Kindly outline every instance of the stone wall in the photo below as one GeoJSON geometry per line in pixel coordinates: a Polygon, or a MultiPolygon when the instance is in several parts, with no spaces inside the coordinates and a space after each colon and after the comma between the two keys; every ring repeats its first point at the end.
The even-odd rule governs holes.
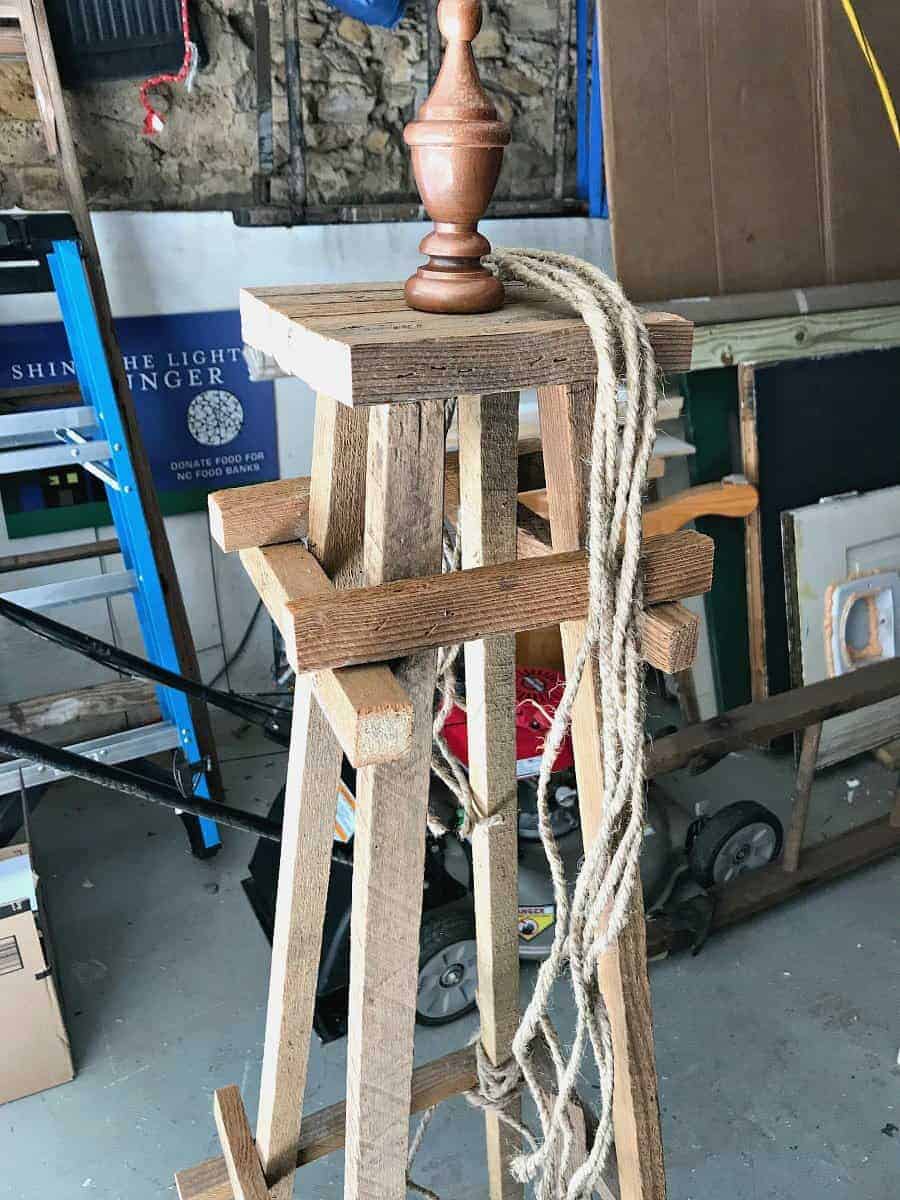
{"type": "MultiPolygon", "coordinates": [[[[139,81],[100,85],[69,95],[69,109],[91,206],[109,209],[227,209],[249,204],[257,155],[252,0],[199,0],[198,12],[211,60],[199,74],[191,94],[181,87],[159,87],[153,103],[167,118],[163,132],[152,140],[141,135],[143,112],[138,100],[139,81]]],[[[416,199],[401,131],[427,93],[424,0],[410,0],[406,16],[394,31],[367,26],[342,14],[323,0],[300,0],[300,29],[308,198],[315,205],[403,201],[416,199]]],[[[484,25],[475,48],[484,82],[513,132],[496,195],[506,198],[546,197],[552,194],[554,91],[557,69],[557,0],[486,0],[484,25]]],[[[45,209],[63,204],[56,171],[45,150],[24,64],[0,64],[0,206],[45,209]]],[[[275,170],[271,199],[283,203],[287,195],[284,171],[288,148],[281,7],[272,3],[272,34],[275,170]]],[[[567,138],[567,191],[571,195],[575,136],[567,138]]]]}

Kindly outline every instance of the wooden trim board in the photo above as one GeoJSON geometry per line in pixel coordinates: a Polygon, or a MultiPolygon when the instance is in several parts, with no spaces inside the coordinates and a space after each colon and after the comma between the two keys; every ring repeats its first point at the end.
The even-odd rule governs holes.
{"type": "Polygon", "coordinates": [[[699,326],[695,328],[690,370],[694,371],[744,363],[760,364],[869,350],[885,349],[900,345],[900,304],[846,311],[829,312],[699,326]]]}
{"type": "MultiPolygon", "coordinates": [[[[494,313],[457,317],[415,312],[406,305],[399,282],[243,289],[240,300],[244,341],[274,358],[284,370],[346,405],[356,406],[466,394],[486,394],[595,377],[596,353],[584,321],[569,305],[541,297],[518,284],[508,285],[505,307],[494,313]]],[[[692,326],[688,320],[666,314],[647,312],[643,316],[661,371],[688,371],[691,362],[692,326]]]]}

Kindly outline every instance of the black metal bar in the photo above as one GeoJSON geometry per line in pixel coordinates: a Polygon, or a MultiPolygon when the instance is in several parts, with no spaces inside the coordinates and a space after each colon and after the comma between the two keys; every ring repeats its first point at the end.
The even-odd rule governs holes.
{"type": "Polygon", "coordinates": [[[282,0],[282,9],[284,29],[285,83],[288,110],[289,142],[288,184],[291,209],[296,216],[301,216],[306,204],[306,176],[304,154],[304,140],[302,106],[302,89],[300,60],[299,21],[297,0],[282,0]]]}
{"type": "Polygon", "coordinates": [[[258,171],[254,179],[254,203],[265,205],[271,201],[271,179],[274,169],[271,45],[270,13],[268,0],[254,0],[256,96],[257,124],[258,171]]]}
{"type": "Polygon", "coordinates": [[[127,676],[146,679],[215,706],[261,728],[272,741],[284,746],[290,743],[290,714],[273,706],[213,688],[180,675],[112,645],[67,626],[45,615],[0,598],[0,615],[27,629],[38,636],[65,647],[100,664],[127,676]]]}
{"type": "Polygon", "coordinates": [[[554,168],[554,197],[558,200],[562,200],[564,193],[566,158],[566,137],[568,125],[568,105],[570,74],[570,55],[573,8],[572,0],[558,0],[557,45],[557,75],[555,88],[553,152],[554,168]]]}
{"type": "Polygon", "coordinates": [[[118,766],[104,765],[61,748],[54,747],[0,728],[0,753],[23,759],[61,771],[69,775],[130,796],[166,806],[199,817],[206,817],[220,824],[276,842],[281,841],[281,826],[267,819],[196,795],[184,796],[176,786],[149,780],[130,770],[118,766]]]}
{"type": "MultiPolygon", "coordinates": [[[[296,213],[286,206],[270,206],[239,208],[231,211],[234,223],[240,227],[265,227],[307,224],[357,224],[389,222],[422,221],[428,217],[421,203],[405,202],[370,202],[340,205],[307,205],[302,213],[296,213]]],[[[587,210],[583,202],[574,198],[525,198],[518,200],[498,200],[490,204],[485,215],[485,219],[585,215],[587,210]]]]}

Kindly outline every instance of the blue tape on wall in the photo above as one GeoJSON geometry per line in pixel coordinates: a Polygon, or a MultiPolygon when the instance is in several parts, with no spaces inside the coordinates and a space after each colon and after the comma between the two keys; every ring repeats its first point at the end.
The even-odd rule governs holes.
{"type": "Polygon", "coordinates": [[[399,22],[405,13],[405,0],[331,0],[332,4],[341,11],[367,24],[390,28],[394,28],[399,22]]]}

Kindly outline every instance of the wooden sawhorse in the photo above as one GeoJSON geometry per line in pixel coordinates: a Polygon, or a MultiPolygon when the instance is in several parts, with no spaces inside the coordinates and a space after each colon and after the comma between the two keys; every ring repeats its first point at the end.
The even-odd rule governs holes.
{"type": "MultiPolygon", "coordinates": [[[[519,1017],[514,727],[514,633],[560,623],[567,665],[581,640],[587,608],[586,481],[594,406],[595,355],[585,324],[568,308],[512,285],[502,311],[470,318],[427,315],[407,309],[400,284],[255,289],[241,294],[244,338],[317,392],[312,475],[213,496],[210,523],[221,547],[237,551],[282,634],[297,675],[259,1111],[254,1141],[237,1088],[217,1091],[215,1110],[224,1155],[176,1175],[181,1200],[290,1198],[296,1166],[344,1145],[347,1200],[403,1200],[410,1114],[476,1084],[471,1047],[413,1071],[413,1040],[437,646],[465,642],[470,778],[484,811],[507,818],[477,827],[473,837],[479,1004],[483,1045],[495,1064],[507,1059],[519,1017]],[[301,1120],[341,754],[358,768],[346,1102],[301,1120]],[[517,390],[537,386],[553,551],[525,557],[517,503],[517,390]],[[446,476],[448,508],[458,506],[464,570],[440,574],[446,476]],[[445,458],[444,400],[458,397],[459,453],[445,458]]],[[[664,1200],[665,1188],[641,895],[637,893],[627,931],[600,966],[617,1056],[615,1139],[622,1200],[664,1200]]],[[[697,631],[677,600],[708,590],[712,574],[712,542],[686,530],[645,542],[644,658],[690,665],[697,631]]],[[[602,801],[601,746],[592,674],[585,675],[572,723],[584,838],[595,835],[602,801]]],[[[644,315],[661,369],[680,372],[690,364],[692,326],[676,316],[644,315]]],[[[486,1114],[491,1200],[522,1196],[506,1165],[517,1148],[490,1112],[486,1114]]]]}

